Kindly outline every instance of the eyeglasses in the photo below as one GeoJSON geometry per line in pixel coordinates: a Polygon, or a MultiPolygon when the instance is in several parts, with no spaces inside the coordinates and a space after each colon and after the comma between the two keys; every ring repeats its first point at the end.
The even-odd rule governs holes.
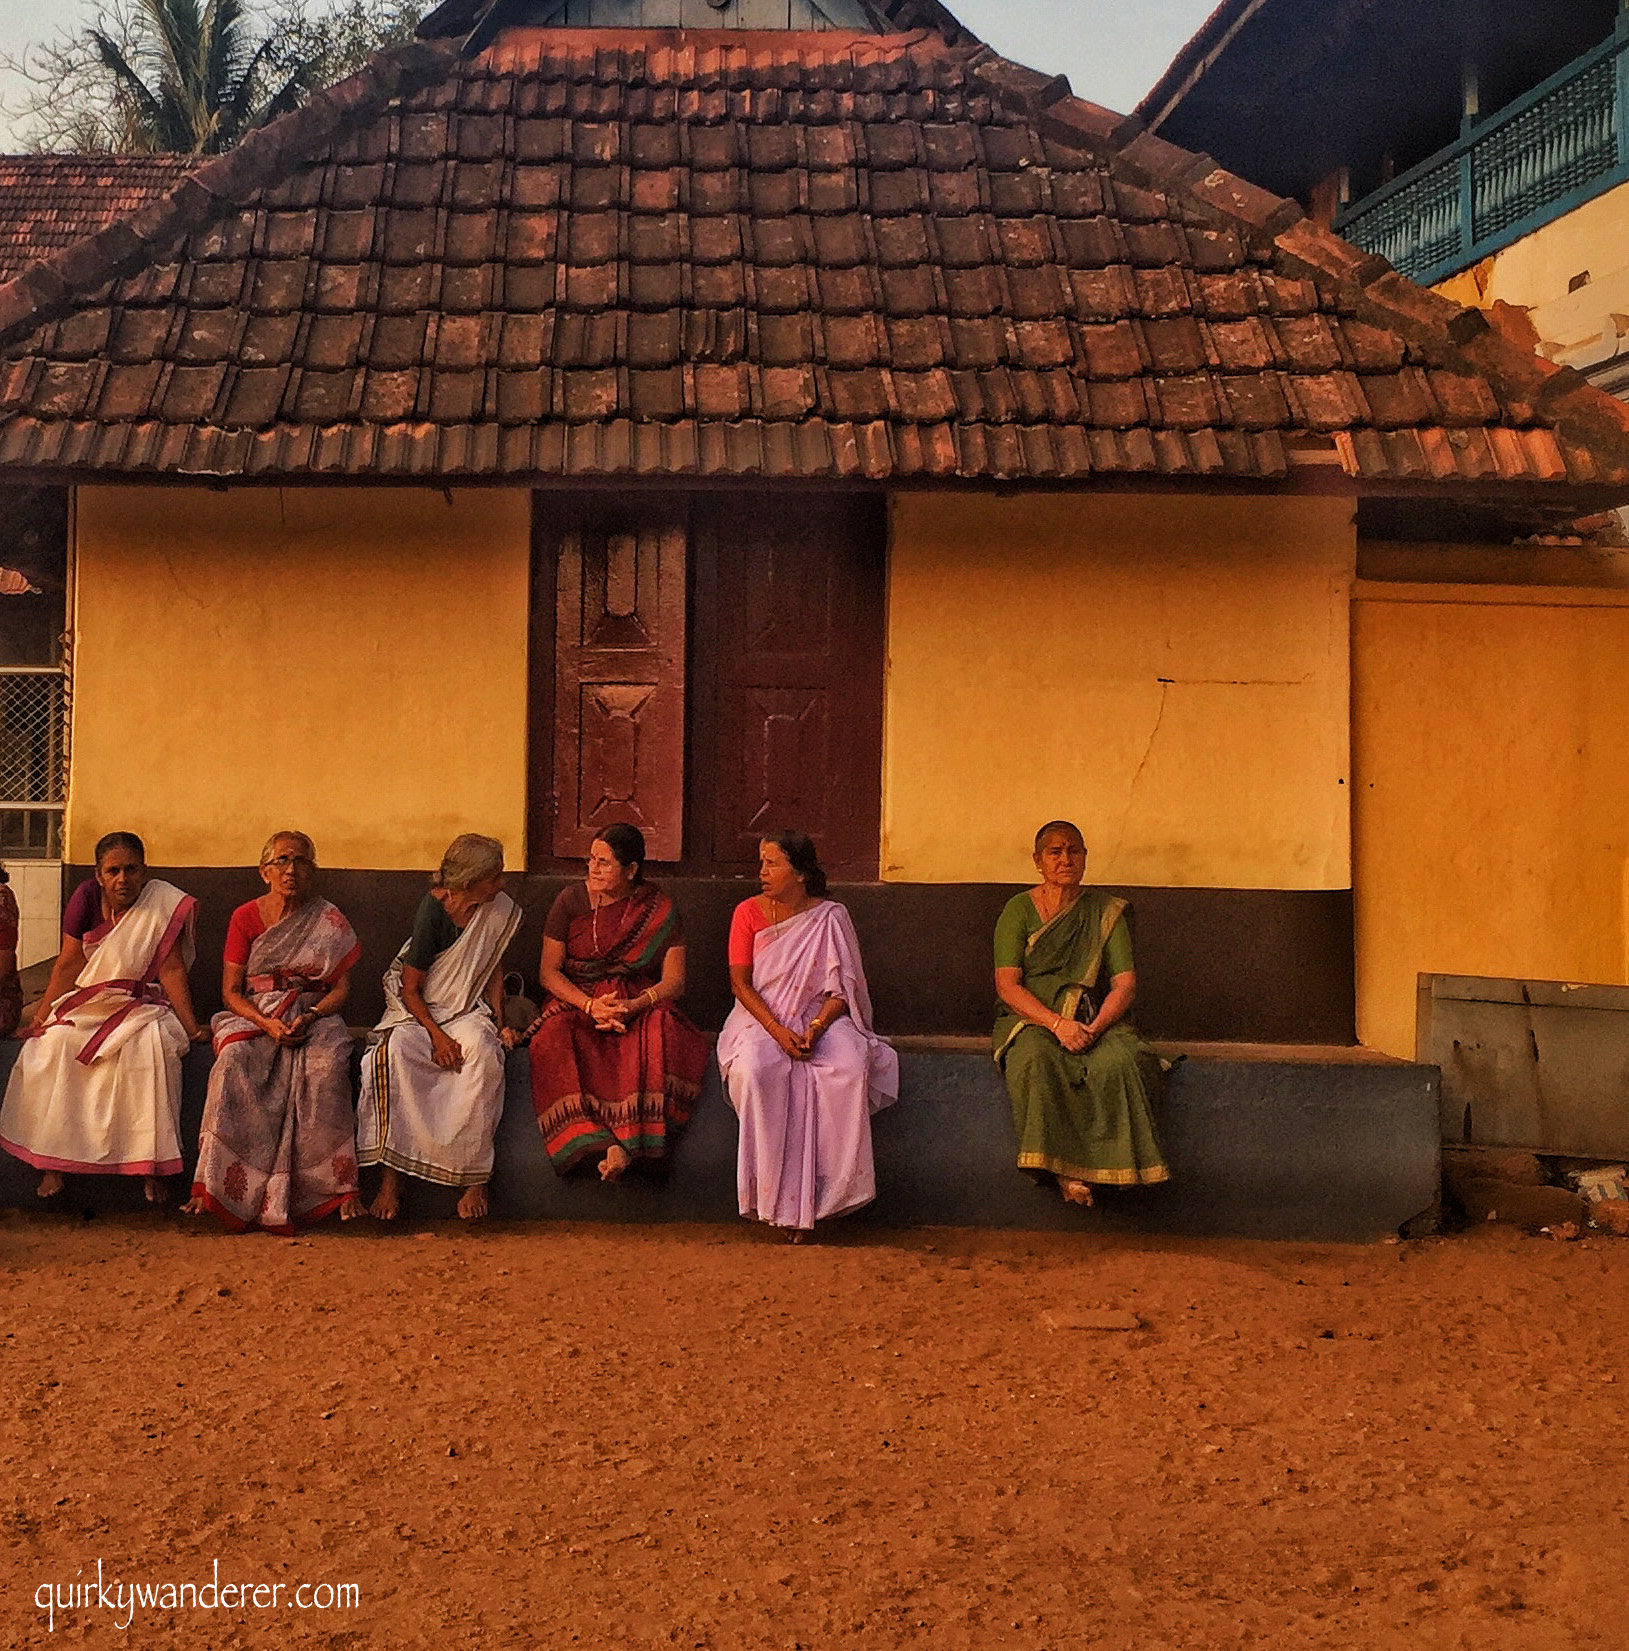
{"type": "Polygon", "coordinates": [[[299,866],[314,870],[315,862],[309,856],[284,854],[272,858],[262,864],[284,872],[299,866]]]}

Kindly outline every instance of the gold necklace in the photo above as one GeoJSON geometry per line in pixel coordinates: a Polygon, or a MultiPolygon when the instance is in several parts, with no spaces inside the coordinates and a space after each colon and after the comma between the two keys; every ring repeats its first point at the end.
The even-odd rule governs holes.
{"type": "MultiPolygon", "coordinates": [[[[766,894],[764,898],[768,901],[770,925],[773,926],[782,920],[775,915],[779,909],[779,904],[775,897],[766,894]]],[[[786,909],[786,919],[798,914],[804,907],[794,908],[789,905],[786,909]]]]}

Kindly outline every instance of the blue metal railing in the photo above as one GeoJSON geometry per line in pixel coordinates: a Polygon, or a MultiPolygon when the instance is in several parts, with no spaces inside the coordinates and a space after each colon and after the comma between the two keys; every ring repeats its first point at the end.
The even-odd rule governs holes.
{"type": "Polygon", "coordinates": [[[1336,215],[1335,230],[1358,247],[1383,255],[1402,273],[1423,284],[1433,283],[1510,243],[1629,177],[1629,21],[1621,15],[1614,35],[1505,108],[1469,128],[1458,141],[1336,215]]]}

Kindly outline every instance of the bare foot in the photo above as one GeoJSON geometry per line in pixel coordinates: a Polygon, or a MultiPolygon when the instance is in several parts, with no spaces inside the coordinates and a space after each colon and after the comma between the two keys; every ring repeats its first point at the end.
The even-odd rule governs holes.
{"type": "Polygon", "coordinates": [[[192,1197],[180,1207],[180,1213],[187,1216],[198,1216],[206,1213],[206,1206],[204,1200],[200,1197],[192,1197]]]}
{"type": "Polygon", "coordinates": [[[346,1197],[340,1206],[339,1213],[342,1221],[348,1221],[362,1217],[370,1213],[367,1207],[358,1193],[346,1197]]]}
{"type": "Polygon", "coordinates": [[[467,1188],[458,1204],[457,1211],[459,1217],[467,1221],[478,1220],[486,1217],[489,1210],[487,1189],[484,1185],[467,1188]]]}
{"type": "Polygon", "coordinates": [[[1058,1182],[1064,1201],[1086,1207],[1092,1207],[1095,1201],[1090,1186],[1082,1181],[1060,1177],[1058,1182]]]}
{"type": "Polygon", "coordinates": [[[385,1167],[378,1192],[368,1211],[374,1218],[387,1221],[394,1220],[398,1215],[400,1204],[400,1180],[396,1171],[389,1167],[385,1167]]]}
{"type": "Polygon", "coordinates": [[[60,1172],[46,1171],[42,1175],[36,1191],[39,1198],[49,1198],[58,1195],[65,1187],[65,1178],[60,1172]]]}
{"type": "Polygon", "coordinates": [[[808,1242],[811,1236],[811,1230],[793,1228],[780,1229],[786,1243],[794,1245],[800,1245],[808,1242]]]}
{"type": "Polygon", "coordinates": [[[613,1143],[599,1164],[599,1173],[602,1181],[608,1183],[615,1182],[626,1172],[632,1161],[626,1150],[619,1144],[613,1143]]]}
{"type": "Polygon", "coordinates": [[[168,1188],[164,1178],[156,1176],[147,1176],[144,1181],[144,1192],[147,1202],[156,1206],[162,1206],[167,1200],[168,1188]]]}

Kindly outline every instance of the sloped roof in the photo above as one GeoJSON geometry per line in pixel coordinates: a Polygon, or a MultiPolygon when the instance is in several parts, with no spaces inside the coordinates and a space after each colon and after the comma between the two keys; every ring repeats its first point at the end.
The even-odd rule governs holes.
{"type": "Polygon", "coordinates": [[[573,475],[1072,481],[1152,476],[1278,481],[1302,450],[1378,492],[1425,484],[1571,484],[1629,492],[1629,412],[1300,218],[1299,210],[1067,93],[1067,84],[926,28],[887,35],[513,29],[469,59],[443,41],[406,46],[188,177],[163,201],[0,286],[0,465],[56,473],[515,479],[573,475]]]}
{"type": "Polygon", "coordinates": [[[64,155],[0,156],[0,281],[8,280],[39,261],[164,196],[196,163],[192,157],[173,155],[70,156],[64,155]]]}
{"type": "MultiPolygon", "coordinates": [[[[550,16],[571,4],[573,0],[442,0],[421,21],[415,33],[423,39],[464,39],[481,23],[483,34],[507,27],[562,19],[550,16]]],[[[950,44],[977,44],[976,38],[937,0],[859,0],[859,7],[885,25],[902,32],[926,29],[936,32],[950,44]]],[[[602,4],[627,6],[631,0],[602,0],[602,4]]],[[[647,26],[654,20],[644,15],[632,20],[647,26]]],[[[669,7],[680,4],[680,0],[667,0],[669,7]]],[[[761,4],[754,9],[761,15],[764,9],[761,4]]],[[[634,0],[638,11],[645,8],[634,0]]]]}
{"type": "Polygon", "coordinates": [[[1268,0],[1221,0],[1218,5],[1177,53],[1160,77],[1138,104],[1135,114],[1156,130],[1173,104],[1194,85],[1212,63],[1268,0]]]}

